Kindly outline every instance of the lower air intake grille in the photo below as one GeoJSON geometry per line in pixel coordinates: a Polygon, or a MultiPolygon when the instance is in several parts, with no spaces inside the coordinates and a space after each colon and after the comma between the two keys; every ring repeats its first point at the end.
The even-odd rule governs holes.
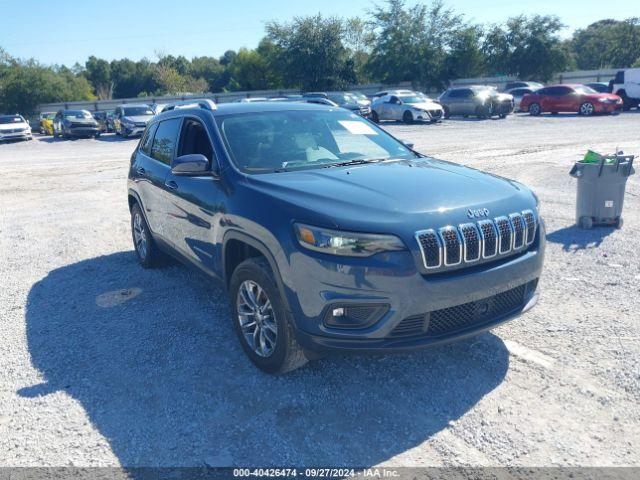
{"type": "Polygon", "coordinates": [[[537,285],[537,279],[526,284],[484,299],[430,312],[429,314],[409,317],[400,322],[390,334],[389,337],[411,337],[415,336],[436,337],[447,334],[451,334],[469,327],[475,324],[482,324],[488,321],[506,315],[522,306],[525,300],[527,292],[534,291],[537,285]]]}

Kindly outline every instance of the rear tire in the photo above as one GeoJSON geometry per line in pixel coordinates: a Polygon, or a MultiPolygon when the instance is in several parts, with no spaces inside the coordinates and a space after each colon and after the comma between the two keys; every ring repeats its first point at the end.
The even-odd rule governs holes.
{"type": "Polygon", "coordinates": [[[278,287],[269,264],[264,257],[254,257],[243,261],[233,272],[229,288],[234,326],[241,345],[247,356],[259,369],[272,374],[282,374],[296,369],[307,363],[308,359],[296,339],[290,315],[284,307],[282,294],[278,287]]]}
{"type": "Polygon", "coordinates": [[[624,222],[622,217],[618,217],[615,224],[615,228],[617,229],[621,229],[623,226],[624,222]]]}
{"type": "Polygon", "coordinates": [[[165,257],[158,247],[152,235],[140,206],[136,202],[131,210],[131,227],[133,244],[140,265],[144,268],[155,268],[162,265],[165,257]]]}

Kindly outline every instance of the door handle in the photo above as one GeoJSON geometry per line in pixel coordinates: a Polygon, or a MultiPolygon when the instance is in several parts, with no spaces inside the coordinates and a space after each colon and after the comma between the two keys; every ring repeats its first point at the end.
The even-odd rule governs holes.
{"type": "Polygon", "coordinates": [[[138,167],[137,170],[136,170],[139,175],[145,175],[146,171],[143,167],[138,167]]]}
{"type": "Polygon", "coordinates": [[[176,190],[178,189],[178,185],[175,181],[171,180],[166,182],[165,181],[165,185],[168,189],[172,190],[176,190]]]}

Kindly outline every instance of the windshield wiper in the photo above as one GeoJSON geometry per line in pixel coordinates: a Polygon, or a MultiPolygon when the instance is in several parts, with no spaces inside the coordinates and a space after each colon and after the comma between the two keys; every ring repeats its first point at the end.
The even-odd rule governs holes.
{"type": "Polygon", "coordinates": [[[327,168],[344,166],[364,164],[371,163],[376,163],[388,160],[388,158],[373,158],[371,159],[354,159],[342,162],[332,163],[323,166],[323,168],[327,168]]]}

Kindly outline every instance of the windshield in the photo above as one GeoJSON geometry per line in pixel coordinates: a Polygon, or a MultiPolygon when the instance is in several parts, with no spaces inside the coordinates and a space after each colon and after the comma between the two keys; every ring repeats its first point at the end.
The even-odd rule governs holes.
{"type": "Polygon", "coordinates": [[[290,110],[221,116],[216,119],[224,140],[236,165],[243,171],[250,173],[265,173],[290,170],[327,167],[348,162],[359,163],[392,159],[405,159],[416,158],[416,154],[382,130],[348,111],[306,110],[290,110]]]}
{"type": "Polygon", "coordinates": [[[0,116],[0,124],[1,124],[21,123],[25,121],[24,120],[20,115],[9,115],[5,116],[0,116]]]}
{"type": "Polygon", "coordinates": [[[135,116],[154,115],[154,112],[148,107],[127,107],[123,109],[124,111],[124,115],[127,116],[135,116]]]}
{"type": "Polygon", "coordinates": [[[64,117],[70,119],[76,118],[80,119],[85,118],[93,118],[90,112],[82,110],[70,110],[64,112],[64,117]]]}
{"type": "Polygon", "coordinates": [[[412,104],[423,103],[428,99],[424,96],[418,95],[409,95],[405,96],[400,96],[399,98],[403,103],[408,104],[412,104]]]}
{"type": "Polygon", "coordinates": [[[597,91],[585,85],[580,85],[582,86],[576,86],[574,89],[577,93],[582,94],[594,94],[598,93],[597,91]]]}
{"type": "Polygon", "coordinates": [[[329,94],[328,96],[330,100],[331,100],[339,105],[345,104],[348,103],[356,103],[356,99],[353,97],[349,95],[345,94],[329,94]]]}

